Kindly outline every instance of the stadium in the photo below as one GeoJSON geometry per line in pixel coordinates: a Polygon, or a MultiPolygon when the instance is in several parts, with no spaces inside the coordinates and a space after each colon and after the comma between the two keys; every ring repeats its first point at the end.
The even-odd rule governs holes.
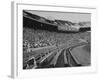
{"type": "Polygon", "coordinates": [[[41,16],[34,14],[31,13],[26,10],[23,10],[23,69],[34,69],[49,68],[66,67],[71,67],[86,66],[90,66],[91,64],[91,33],[90,22],[83,22],[75,23],[70,21],[60,20],[57,19],[51,20],[41,16]]]}

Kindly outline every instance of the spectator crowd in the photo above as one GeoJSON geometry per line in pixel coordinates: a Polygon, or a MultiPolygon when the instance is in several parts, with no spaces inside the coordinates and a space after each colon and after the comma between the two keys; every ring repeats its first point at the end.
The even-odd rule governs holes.
{"type": "Polygon", "coordinates": [[[83,33],[72,33],[68,34],[64,33],[51,32],[43,30],[36,30],[28,28],[23,28],[23,47],[24,49],[31,48],[36,48],[49,46],[58,45],[69,43],[70,39],[71,41],[72,39],[77,41],[77,40],[81,38],[82,39],[86,39],[87,41],[91,41],[89,40],[90,38],[90,33],[85,32],[83,33]]]}

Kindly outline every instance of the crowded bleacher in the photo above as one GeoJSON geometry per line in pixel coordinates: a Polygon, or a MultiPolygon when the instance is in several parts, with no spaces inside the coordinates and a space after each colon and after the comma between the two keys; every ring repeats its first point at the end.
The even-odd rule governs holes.
{"type": "Polygon", "coordinates": [[[89,35],[91,34],[86,32],[82,33],[72,33],[68,34],[64,33],[51,32],[47,31],[43,30],[45,31],[41,30],[36,30],[28,28],[24,28],[23,31],[24,35],[23,33],[23,45],[24,49],[27,48],[25,49],[30,48],[36,48],[50,46],[55,45],[59,45],[69,43],[67,42],[73,38],[75,40],[77,40],[81,38],[82,39],[89,39],[88,35],[89,35]]]}

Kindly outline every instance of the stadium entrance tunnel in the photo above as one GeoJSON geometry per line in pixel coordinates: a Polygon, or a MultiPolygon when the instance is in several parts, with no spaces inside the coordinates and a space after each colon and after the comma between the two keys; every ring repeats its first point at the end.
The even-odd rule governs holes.
{"type": "Polygon", "coordinates": [[[79,30],[80,32],[91,31],[91,28],[89,27],[85,27],[87,28],[80,28],[79,30]]]}

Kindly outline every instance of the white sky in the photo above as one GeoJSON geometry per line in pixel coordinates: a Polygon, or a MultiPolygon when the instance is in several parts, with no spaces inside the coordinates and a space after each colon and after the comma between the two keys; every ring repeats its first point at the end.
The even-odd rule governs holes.
{"type": "Polygon", "coordinates": [[[29,12],[46,18],[55,19],[66,20],[74,22],[77,22],[81,21],[79,22],[84,21],[91,21],[91,14],[87,13],[77,13],[73,12],[75,13],[71,12],[54,12],[48,11],[50,12],[46,11],[36,11],[32,10],[34,11],[30,10],[26,10],[29,12]]]}

